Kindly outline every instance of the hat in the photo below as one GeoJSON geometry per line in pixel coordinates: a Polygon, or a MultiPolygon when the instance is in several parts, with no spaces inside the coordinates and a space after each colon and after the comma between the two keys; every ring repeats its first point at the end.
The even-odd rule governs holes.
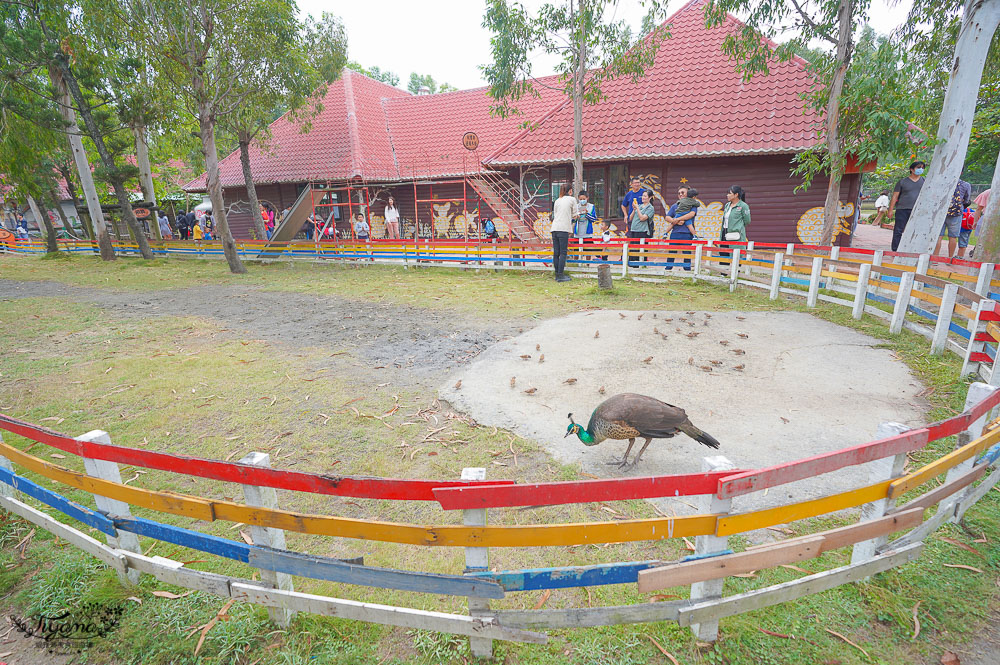
{"type": "Polygon", "coordinates": [[[918,167],[926,167],[926,163],[922,161],[918,160],[913,162],[912,162],[909,167],[910,171],[911,170],[918,167]]]}

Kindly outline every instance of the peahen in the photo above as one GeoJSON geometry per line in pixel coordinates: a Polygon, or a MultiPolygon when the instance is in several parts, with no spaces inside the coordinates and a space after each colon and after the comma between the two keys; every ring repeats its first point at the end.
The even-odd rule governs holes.
{"type": "Polygon", "coordinates": [[[688,418],[684,410],[651,397],[632,393],[623,393],[612,396],[600,404],[593,412],[586,429],[573,421],[572,413],[569,414],[570,422],[565,437],[575,433],[586,446],[596,445],[607,439],[629,439],[629,445],[618,467],[628,466],[628,456],[638,436],[647,439],[631,465],[636,465],[653,438],[671,438],[679,432],[683,432],[695,440],[712,448],[717,448],[721,445],[715,438],[694,426],[688,418]]]}

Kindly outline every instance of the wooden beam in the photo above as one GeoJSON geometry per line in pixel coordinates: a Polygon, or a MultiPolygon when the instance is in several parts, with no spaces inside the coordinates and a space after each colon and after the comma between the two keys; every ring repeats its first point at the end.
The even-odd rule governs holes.
{"type": "Polygon", "coordinates": [[[57,510],[66,515],[100,531],[107,535],[115,535],[115,529],[113,522],[104,515],[69,500],[62,496],[8,470],[0,468],[0,481],[29,496],[57,510]]]}
{"type": "Polygon", "coordinates": [[[506,591],[523,591],[635,583],[640,571],[663,565],[663,561],[656,560],[600,564],[588,566],[558,567],[519,570],[491,571],[469,573],[465,576],[495,581],[506,591]]]}
{"type": "Polygon", "coordinates": [[[728,597],[718,600],[689,605],[678,610],[678,623],[683,626],[719,619],[775,605],[827,590],[844,584],[860,580],[909,562],[917,558],[923,548],[923,543],[914,543],[897,551],[885,554],[861,564],[850,565],[834,569],[770,587],[728,597]]]}
{"type": "Polygon", "coordinates": [[[596,608],[574,608],[547,610],[499,610],[494,613],[503,626],[529,629],[563,629],[677,620],[679,609],[688,605],[690,601],[676,601],[647,603],[623,606],[612,606],[596,608]]]}
{"type": "Polygon", "coordinates": [[[901,506],[886,511],[889,515],[915,508],[926,509],[970,485],[986,474],[989,468],[985,465],[980,465],[952,480],[940,486],[901,506]]]}
{"type": "Polygon", "coordinates": [[[232,597],[265,606],[280,607],[321,615],[402,627],[525,643],[547,644],[547,635],[506,627],[492,617],[472,617],[333,598],[291,591],[261,588],[234,582],[231,586],[232,597]]]}
{"type": "Polygon", "coordinates": [[[949,469],[967,459],[973,457],[994,444],[1000,441],[1000,429],[997,429],[945,455],[917,470],[892,482],[888,490],[888,498],[894,498],[945,472],[949,469]]]}

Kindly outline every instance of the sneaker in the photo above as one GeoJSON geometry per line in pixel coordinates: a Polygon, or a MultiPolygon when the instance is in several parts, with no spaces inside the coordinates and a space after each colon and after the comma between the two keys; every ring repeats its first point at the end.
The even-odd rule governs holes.
{"type": "Polygon", "coordinates": [[[556,276],[555,281],[560,282],[566,282],[571,281],[571,277],[563,273],[556,276]]]}

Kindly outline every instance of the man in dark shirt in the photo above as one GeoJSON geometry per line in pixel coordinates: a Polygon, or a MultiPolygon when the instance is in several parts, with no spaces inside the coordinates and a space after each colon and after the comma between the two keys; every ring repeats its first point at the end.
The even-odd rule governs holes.
{"type": "Polygon", "coordinates": [[[894,227],[891,248],[893,252],[897,251],[900,241],[917,199],[925,180],[922,176],[927,165],[922,161],[915,161],[909,167],[910,173],[908,177],[900,179],[893,191],[893,195],[889,207],[888,215],[894,218],[894,227]]]}
{"type": "Polygon", "coordinates": [[[634,202],[642,203],[642,189],[640,179],[634,175],[631,180],[631,188],[626,194],[622,202],[621,207],[624,220],[628,221],[632,213],[634,202]]]}

